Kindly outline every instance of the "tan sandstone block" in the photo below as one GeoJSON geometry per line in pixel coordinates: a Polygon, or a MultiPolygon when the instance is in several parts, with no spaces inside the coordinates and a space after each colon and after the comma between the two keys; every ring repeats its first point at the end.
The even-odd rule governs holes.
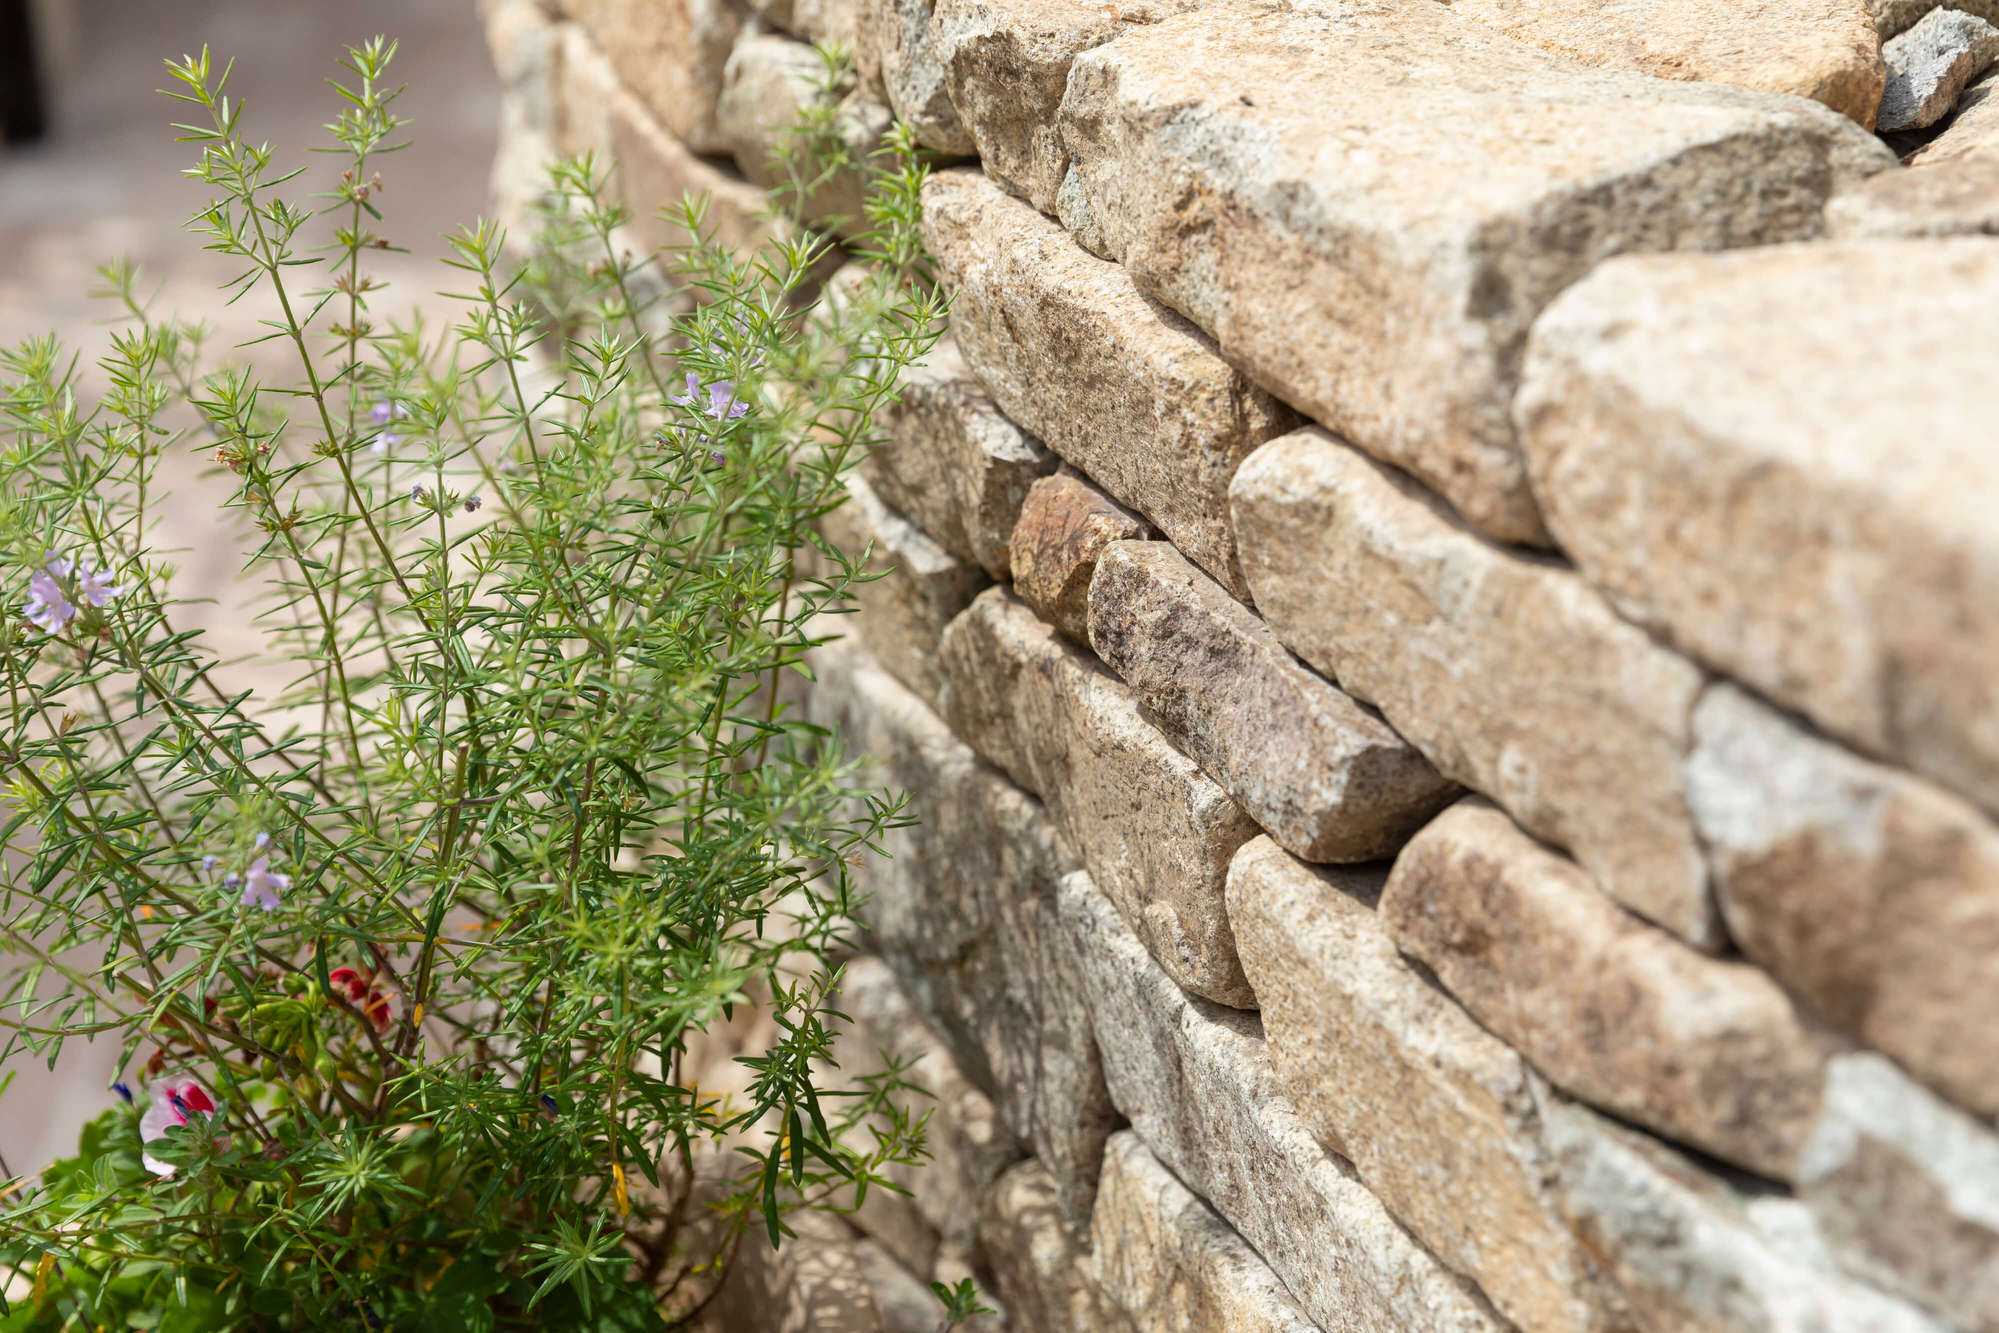
{"type": "Polygon", "coordinates": [[[941,17],[936,0],[859,0],[854,56],[865,85],[878,90],[897,116],[908,123],[921,146],[951,157],[975,154],[976,146],[952,105],[946,79],[945,56],[939,28],[941,17]]]}
{"type": "Polygon", "coordinates": [[[1911,167],[1938,165],[1963,158],[1999,156],[1999,74],[1990,74],[1965,90],[1951,119],[1941,133],[1907,159],[1911,167]]]}
{"type": "Polygon", "coordinates": [[[1884,172],[1835,197],[1828,206],[1826,218],[1829,235],[1838,239],[1999,234],[1999,153],[1943,161],[1896,172],[1884,172]]]}
{"type": "Polygon", "coordinates": [[[1570,850],[1610,896],[1702,948],[1718,948],[1723,938],[1680,784],[1690,713],[1703,678],[1696,668],[1623,620],[1577,576],[1542,559],[1502,550],[1467,529],[1420,488],[1322,431],[1308,428],[1267,445],[1241,467],[1231,494],[1246,573],[1263,614],[1282,642],[1356,698],[1370,702],[1444,774],[1496,800],[1530,831],[1570,850]]]}
{"type": "Polygon", "coordinates": [[[1003,416],[968,368],[948,336],[937,344],[926,363],[907,372],[898,400],[882,413],[882,432],[861,468],[885,503],[908,515],[946,549],[977,563],[997,580],[1011,576],[1010,542],[1025,498],[1036,479],[1056,469],[1057,460],[1039,441],[1003,416]]]}
{"type": "Polygon", "coordinates": [[[1396,861],[1380,904],[1382,922],[1399,949],[1429,966],[1443,984],[1483,1025],[1527,1057],[1548,1080],[1590,1103],[1765,1176],[1789,1180],[1817,1120],[1827,1059],[1844,1045],[1800,1014],[1782,989],[1757,967],[1706,957],[1622,911],[1577,866],[1526,835],[1501,811],[1476,798],[1446,811],[1412,840],[1396,861]]]}
{"type": "Polygon", "coordinates": [[[1088,645],[1088,594],[1102,553],[1115,542],[1151,539],[1153,529],[1066,468],[1061,473],[1036,481],[1025,499],[1011,537],[1012,574],[1016,594],[1072,641],[1088,645]]]}
{"type": "Polygon", "coordinates": [[[820,530],[847,558],[884,575],[853,588],[858,628],[882,664],[933,708],[940,707],[944,679],[937,657],[939,639],[946,625],[989,583],[982,570],[944,550],[919,529],[883,504],[863,476],[847,477],[848,501],[819,520],[820,530]]]}
{"type": "Polygon", "coordinates": [[[1236,464],[1259,443],[1294,425],[1296,416],[1223,362],[1207,339],[1179,316],[1142,296],[1124,269],[1086,253],[1055,224],[973,171],[949,171],[932,177],[923,189],[924,239],[955,291],[952,324],[962,355],[1003,410],[1119,501],[1152,521],[1180,549],[1240,597],[1244,591],[1227,514],[1227,487],[1236,464]]]}
{"type": "Polygon", "coordinates": [[[1135,1333],[1125,1315],[1100,1287],[1091,1272],[1086,1231],[1070,1220],[1057,1198],[1056,1186],[1040,1163],[1030,1160],[1013,1167],[997,1181],[986,1202],[979,1234],[1012,1329],[1083,1333],[1135,1333]]]}
{"type": "Polygon", "coordinates": [[[702,1314],[701,1333],[730,1333],[751,1328],[763,1333],[893,1333],[882,1320],[854,1230],[838,1218],[824,1212],[797,1212],[786,1220],[796,1233],[775,1250],[761,1226],[748,1229],[715,1302],[702,1314]]]}
{"type": "Polygon", "coordinates": [[[1518,39],[1590,65],[1618,68],[1668,79],[1706,81],[1811,98],[1871,129],[1885,80],[1875,22],[1865,0],[1559,0],[1454,0],[1452,10],[1482,20],[1518,39]]]}
{"type": "Polygon", "coordinates": [[[1547,301],[1609,255],[1632,250],[1715,249],[1813,236],[1834,185],[1892,164],[1892,154],[1848,119],[1801,99],[1581,67],[1435,4],[1326,3],[1289,12],[1250,13],[1231,6],[1165,19],[1076,58],[1060,117],[1072,164],[1060,196],[1063,222],[1092,249],[1123,262],[1136,280],[1217,338],[1224,356],[1291,403],[1435,488],[1478,527],[1505,541],[1546,542],[1508,414],[1528,326],[1547,301]]]}
{"type": "Polygon", "coordinates": [[[1101,659],[1132,686],[1147,716],[1221,785],[1286,849],[1307,860],[1353,862],[1389,855],[1459,790],[1374,713],[1292,658],[1266,624],[1165,542],[1118,542],[1105,548],[1089,588],[1089,641],[1101,659]]]}
{"type": "Polygon", "coordinates": [[[1999,1114],[1999,991],[1999,829],[1970,806],[1917,778],[1868,762],[1813,736],[1733,686],[1716,685],[1694,713],[1695,749],[1687,769],[1688,798],[1711,857],[1723,911],[1737,944],[1836,1026],[1895,1058],[1944,1093],[1982,1115],[1999,1114]]]}
{"type": "Polygon", "coordinates": [[[1443,1267],[1402,1229],[1346,1163],[1322,1150],[1283,1091],[1266,1054],[1260,1023],[1252,1016],[1190,998],[1168,978],[1084,872],[1062,881],[1061,908],[1083,974],[1114,1098],[1140,1139],[1186,1185],[1209,1202],[1261,1255],[1301,1307],[1323,1328],[1352,1333],[1410,1329],[1494,1333],[1506,1327],[1473,1286],[1443,1267]]]}
{"type": "Polygon", "coordinates": [[[1123,1309],[1137,1333],[1318,1333],[1314,1326],[1251,1247],[1157,1161],[1131,1133],[1120,1133],[1111,1139],[1092,1223],[1093,1267],[1101,1286],[1123,1309]]]}
{"type": "Polygon", "coordinates": [[[1230,855],[1258,830],[1241,808],[1143,718],[1129,689],[1058,637],[1055,630],[1002,588],[984,593],[947,628],[940,653],[948,684],[943,712],[958,737],[1047,802],[1070,846],[1176,983],[1199,995],[1242,1008],[1255,1004],[1237,957],[1222,892],[1230,855]]]}
{"type": "Polygon", "coordinates": [[[825,63],[809,44],[785,36],[760,32],[754,26],[744,29],[727,60],[716,112],[716,135],[748,180],[759,187],[782,186],[780,201],[806,220],[827,225],[848,236],[868,225],[864,214],[870,156],[879,148],[892,120],[889,110],[858,92],[824,88],[825,63]],[[792,147],[794,133],[808,111],[830,105],[833,115],[827,129],[847,155],[848,164],[799,198],[791,182],[818,178],[823,166],[808,155],[816,150],[802,143],[792,147]],[[789,164],[782,155],[789,151],[801,156],[789,164]]]}
{"type": "Polygon", "coordinates": [[[1996,811],[1999,803],[1999,453],[1990,448],[1999,392],[1986,350],[1999,344],[1999,240],[1965,238],[1773,247],[1734,255],[1625,258],[1606,265],[1563,297],[1537,325],[1519,410],[1524,445],[1553,530],[1586,576],[1627,613],[1682,647],[1866,749],[1916,768],[1996,811]],[[1893,338],[1854,340],[1824,314],[1859,310],[1893,338]]]}
{"type": "Polygon", "coordinates": [[[887,831],[854,876],[866,899],[856,914],[869,929],[868,947],[886,957],[971,1079],[991,1096],[1013,1135],[1033,1147],[1070,1215],[1086,1220],[1099,1173],[1104,1140],[1116,1118],[1104,1081],[1083,986],[1059,917],[1056,885],[1075,864],[1042,804],[1008,782],[957,739],[923,703],[874,663],[853,638],[812,649],[807,660],[817,679],[806,699],[809,720],[839,732],[849,755],[866,763],[867,781],[906,793],[915,825],[887,831]]]}
{"type": "Polygon", "coordinates": [[[1542,1140],[1541,1106],[1551,1095],[1524,1059],[1482,1028],[1401,958],[1365,899],[1379,887],[1379,871],[1321,870],[1295,860],[1266,838],[1239,851],[1230,872],[1227,901],[1245,966],[1257,993],[1271,1057],[1305,1122],[1324,1146],[1352,1160],[1362,1181],[1437,1258],[1476,1282],[1502,1313],[1523,1328],[1554,1331],[1630,1328],[1615,1294],[1564,1223],[1551,1154],[1542,1140]]]}
{"type": "Polygon", "coordinates": [[[861,0],[748,0],[750,8],[767,23],[807,42],[825,45],[841,44],[853,51],[858,37],[861,14],[861,0]]]}
{"type": "Polygon", "coordinates": [[[698,153],[724,149],[716,132],[715,110],[723,82],[724,68],[742,25],[742,14],[727,0],[566,0],[566,9],[606,55],[623,86],[635,94],[668,131],[698,153]]]}

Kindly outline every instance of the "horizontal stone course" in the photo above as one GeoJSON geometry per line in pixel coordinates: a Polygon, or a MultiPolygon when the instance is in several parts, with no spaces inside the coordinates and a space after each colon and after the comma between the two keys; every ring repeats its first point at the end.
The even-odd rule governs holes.
{"type": "Polygon", "coordinates": [[[1258,830],[1234,801],[1143,718],[1129,689],[1076,649],[1002,588],[980,596],[946,631],[940,652],[947,684],[944,713],[955,734],[1046,802],[1066,840],[1167,972],[1184,988],[1224,1004],[1246,1007],[1255,1003],[1238,961],[1222,895],[1230,855],[1258,830]]]}
{"type": "Polygon", "coordinates": [[[732,155],[746,179],[761,188],[780,187],[781,202],[807,220],[828,225],[841,234],[851,234],[867,225],[864,209],[870,158],[879,148],[892,120],[888,109],[855,90],[824,89],[825,62],[809,44],[781,35],[761,32],[754,26],[744,29],[728,57],[716,110],[716,140],[732,155]],[[808,110],[832,110],[828,129],[849,163],[801,195],[794,182],[817,178],[823,165],[810,157],[815,147],[795,137],[808,110]]]}
{"type": "Polygon", "coordinates": [[[1089,593],[1089,641],[1103,661],[1132,686],[1147,717],[1230,793],[1286,849],[1308,860],[1355,862],[1388,855],[1458,790],[1375,714],[1293,659],[1266,625],[1165,542],[1115,542],[1099,558],[1089,593]]]}
{"type": "Polygon", "coordinates": [[[1495,800],[1532,832],[1570,850],[1610,896],[1703,949],[1719,948],[1722,935],[1680,784],[1690,713],[1703,680],[1699,670],[1622,619],[1571,570],[1498,547],[1470,531],[1413,483],[1324,432],[1310,428],[1271,442],[1245,462],[1232,487],[1232,506],[1245,572],[1262,613],[1280,641],[1355,698],[1368,701],[1445,775],[1495,800]]]}
{"type": "Polygon", "coordinates": [[[924,237],[955,293],[951,326],[965,360],[1005,412],[1117,500],[1152,521],[1181,550],[1239,596],[1245,594],[1229,529],[1226,488],[1237,464],[1257,444],[1295,425],[1294,414],[1221,360],[1208,340],[1178,315],[1142,296],[1124,269],[1086,253],[1055,224],[974,172],[955,170],[933,176],[923,188],[924,237]]]}
{"type": "Polygon", "coordinates": [[[1604,259],[1619,252],[1754,245],[1816,236],[1825,199],[1838,184],[1892,165],[1892,155],[1851,121],[1801,99],[1580,67],[1437,4],[1325,3],[1266,13],[1226,7],[1166,18],[1076,58],[1059,121],[1072,164],[1059,196],[1062,220],[1089,248],[1124,263],[1135,281],[1217,338],[1223,355],[1282,398],[1434,488],[1484,531],[1511,543],[1547,541],[1508,416],[1528,328],[1545,303],[1604,259]]]}
{"type": "Polygon", "coordinates": [[[609,60],[619,80],[669,132],[696,152],[724,151],[727,147],[717,130],[715,115],[726,63],[743,24],[743,13],[728,0],[563,0],[566,11],[580,25],[609,60]]]}
{"type": "Polygon", "coordinates": [[[1999,238],[1780,246],[1728,255],[1631,257],[1612,261],[1564,295],[1537,324],[1519,409],[1522,437],[1550,524],[1583,573],[1627,614],[1697,656],[1870,752],[1912,766],[1997,812],[1999,805],[1999,523],[1999,454],[1988,448],[1999,395],[1984,349],[1999,344],[1999,238]],[[1894,337],[1857,343],[1823,317],[1827,310],[1859,311],[1894,337]]]}

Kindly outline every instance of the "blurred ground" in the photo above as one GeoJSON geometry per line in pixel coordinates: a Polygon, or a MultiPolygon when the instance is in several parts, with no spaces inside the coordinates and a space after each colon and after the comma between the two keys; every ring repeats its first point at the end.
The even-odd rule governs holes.
{"type": "MultiPolygon", "coordinates": [[[[179,227],[206,192],[178,173],[194,156],[168,126],[185,107],[155,93],[168,82],[161,60],[210,46],[217,56],[237,58],[230,90],[245,102],[247,135],[270,142],[284,161],[314,168],[300,184],[306,192],[324,188],[334,160],[306,153],[328,140],[319,128],[337,112],[337,97],[325,84],[343,45],[383,32],[402,41],[394,71],[411,86],[398,105],[415,146],[382,162],[384,233],[411,254],[381,256],[373,272],[393,285],[374,299],[378,316],[399,314],[423,293],[447,282],[441,234],[483,212],[498,120],[498,93],[472,0],[80,0],[64,7],[68,28],[52,35],[64,55],[52,81],[54,134],[35,149],[0,153],[0,346],[53,331],[90,361],[105,344],[104,304],[89,299],[95,265],[122,254],[142,265],[151,285],[164,282],[159,306],[215,323],[214,347],[252,337],[264,312],[254,298],[225,309],[214,288],[235,272],[179,227]]],[[[74,1146],[76,1124],[104,1107],[115,1052],[76,1050],[54,1070],[23,1067],[0,1103],[0,1156],[16,1172],[33,1170],[74,1146]]],[[[238,542],[221,539],[218,485],[190,455],[166,476],[176,498],[157,544],[182,548],[178,591],[219,600],[194,618],[241,651],[248,647],[239,608],[250,592],[236,583],[238,542]]],[[[261,683],[253,667],[234,675],[240,684],[261,683]]]]}

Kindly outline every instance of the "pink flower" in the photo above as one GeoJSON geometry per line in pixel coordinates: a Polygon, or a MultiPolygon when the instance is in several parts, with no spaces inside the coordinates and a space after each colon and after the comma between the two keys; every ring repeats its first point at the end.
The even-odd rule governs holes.
{"type": "Polygon", "coordinates": [[[279,905],[282,892],[289,889],[291,882],[290,876],[269,869],[269,855],[257,857],[244,876],[242,902],[244,906],[260,906],[266,911],[275,910],[279,905]]]}
{"type": "MultiPolygon", "coordinates": [[[[151,1101],[140,1122],[141,1141],[150,1142],[163,1138],[169,1129],[187,1125],[193,1116],[213,1117],[219,1108],[208,1092],[196,1079],[181,1077],[154,1081],[149,1088],[151,1101]]],[[[162,1177],[174,1175],[176,1167],[142,1151],[142,1159],[147,1168],[162,1177]]]]}

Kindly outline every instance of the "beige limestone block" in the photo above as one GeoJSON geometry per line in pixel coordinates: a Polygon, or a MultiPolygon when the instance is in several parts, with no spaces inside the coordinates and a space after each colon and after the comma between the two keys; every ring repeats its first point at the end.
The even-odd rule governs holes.
{"type": "Polygon", "coordinates": [[[807,42],[824,45],[843,44],[850,52],[855,48],[861,17],[861,0],[748,0],[749,7],[765,22],[807,42]]]}
{"type": "Polygon", "coordinates": [[[909,124],[919,144],[946,156],[974,155],[977,146],[953,107],[947,83],[941,9],[935,0],[859,0],[854,55],[865,86],[876,88],[897,116],[909,124]]]}
{"type": "Polygon", "coordinates": [[[1999,235],[1999,153],[1953,159],[1896,172],[1884,172],[1835,197],[1828,206],[1826,218],[1828,234],[1837,239],[1979,235],[1999,235]]]}
{"type": "Polygon", "coordinates": [[[1353,862],[1391,855],[1413,831],[1457,794],[1458,789],[1373,712],[1292,658],[1266,624],[1165,542],[1118,542],[1104,548],[1089,591],[1089,641],[1101,659],[1133,688],[1147,717],[1230,793],[1287,850],[1307,860],[1353,862]]]}
{"type": "Polygon", "coordinates": [[[1506,1327],[1474,1287],[1443,1267],[1402,1229],[1346,1163],[1320,1148],[1280,1086],[1255,1017],[1191,998],[1173,984],[1083,871],[1063,880],[1060,906],[1083,972],[1113,1097],[1140,1139],[1190,1189],[1208,1201],[1257,1251],[1319,1327],[1354,1333],[1407,1329],[1497,1332],[1506,1327]]]}
{"type": "Polygon", "coordinates": [[[1880,37],[1884,42],[1906,30],[1935,9],[1955,10],[1976,15],[1994,23],[1999,23],[1999,0],[1865,0],[1875,19],[1880,37]]]}
{"type": "Polygon", "coordinates": [[[1711,1333],[1943,1333],[1943,1327],[1916,1309],[1840,1273],[1826,1253],[1824,1236],[1797,1202],[1779,1195],[1746,1193],[1652,1139],[1556,1097],[1544,1109],[1545,1135],[1559,1163],[1560,1188],[1571,1225],[1592,1252],[1602,1256],[1642,1329],[1711,1333]]]}
{"type": "Polygon", "coordinates": [[[609,60],[623,86],[632,92],[670,133],[696,152],[718,152],[725,148],[716,131],[715,110],[723,82],[724,67],[741,28],[743,15],[727,0],[566,0],[567,10],[609,60]]]}
{"type": "Polygon", "coordinates": [[[1999,56],[1999,29],[1973,14],[1939,8],[1891,40],[1882,49],[1887,68],[1887,81],[1879,112],[1879,129],[1883,132],[1919,130],[1931,126],[1950,114],[1968,83],[1986,71],[1999,56]]]}
{"type": "Polygon", "coordinates": [[[1292,11],[1252,13],[1231,6],[1169,18],[1076,58],[1060,118],[1072,165],[1060,196],[1062,221],[1091,249],[1123,262],[1137,283],[1214,336],[1231,364],[1368,451],[1417,475],[1484,531],[1506,542],[1546,542],[1508,414],[1527,331],[1544,304],[1606,257],[1631,250],[1714,249],[1814,236],[1834,185],[1892,164],[1891,153],[1848,119],[1801,99],[1581,67],[1434,3],[1377,4],[1328,0],[1292,11]]]}
{"type": "Polygon", "coordinates": [[[1527,1057],[1549,1081],[1594,1105],[1763,1175],[1789,1181],[1818,1115],[1827,1059],[1844,1045],[1799,1013],[1785,992],[1756,966],[1706,957],[1626,913],[1605,897],[1578,866],[1528,836],[1501,811],[1475,798],[1449,809],[1414,838],[1397,859],[1379,906],[1384,927],[1403,953],[1423,962],[1482,1025],[1527,1057]]]}
{"type": "Polygon", "coordinates": [[[1036,479],[1054,470],[1058,461],[1039,441],[1007,419],[985,393],[948,336],[937,344],[926,363],[907,372],[897,401],[882,413],[882,432],[861,468],[886,503],[909,516],[947,550],[977,563],[997,580],[1011,575],[1010,541],[1025,498],[1036,479]]]}
{"type": "Polygon", "coordinates": [[[884,575],[853,587],[857,626],[882,665],[935,709],[940,704],[944,682],[936,650],[943,629],[989,582],[980,568],[946,551],[915,526],[883,504],[863,476],[848,475],[846,502],[818,520],[827,541],[864,569],[884,575]]]}
{"type": "Polygon", "coordinates": [[[1717,685],[1705,696],[1694,716],[1695,749],[1686,771],[1689,800],[1712,862],[1723,913],[1743,953],[1766,968],[1837,1027],[1893,1057],[1946,1095],[1983,1115],[1999,1114],[1999,966],[1999,828],[1963,802],[1908,774],[1870,763],[1807,733],[1774,710],[1733,687],[1717,685]]]}
{"type": "Polygon", "coordinates": [[[1690,713],[1703,678],[1696,668],[1623,620],[1576,575],[1545,560],[1500,549],[1466,528],[1420,488],[1322,431],[1308,428],[1267,445],[1242,466],[1231,493],[1246,574],[1265,618],[1284,644],[1355,697],[1377,705],[1389,723],[1447,776],[1492,798],[1535,834],[1569,850],[1613,898],[1700,947],[1715,949],[1723,939],[1680,784],[1690,713]]]}
{"type": "Polygon", "coordinates": [[[1452,10],[1484,21],[1516,38],[1588,65],[1613,67],[1667,79],[1706,81],[1811,98],[1871,129],[1885,80],[1875,22],[1865,0],[1558,0],[1453,0],[1452,10]]]}
{"type": "Polygon", "coordinates": [[[980,1224],[980,1238],[1012,1329],[1115,1333],[1134,1333],[1128,1319],[1097,1283],[1090,1270],[1087,1228],[1071,1220],[1058,1198],[1055,1184],[1041,1164],[1031,1159],[1012,1168],[999,1179],[988,1196],[980,1224]]]}
{"type": "Polygon", "coordinates": [[[947,684],[944,713],[956,735],[1046,802],[1067,842],[1175,982],[1198,995],[1239,1008],[1255,1004],[1237,956],[1222,895],[1230,855],[1258,830],[1241,808],[1143,718],[1129,688],[1059,638],[1053,629],[1002,588],[985,592],[947,628],[940,652],[947,684]]]}
{"type": "Polygon", "coordinates": [[[823,88],[825,64],[810,45],[789,37],[761,32],[754,25],[743,29],[728,59],[716,111],[716,136],[749,181],[760,187],[780,187],[780,201],[806,220],[824,224],[844,236],[868,226],[864,213],[870,158],[879,148],[892,120],[889,110],[856,91],[823,88]],[[849,163],[800,197],[792,182],[816,179],[823,171],[812,146],[795,140],[795,131],[808,111],[830,105],[833,113],[827,130],[846,154],[849,163]]]}
{"type": "Polygon", "coordinates": [[[1137,1333],[1318,1333],[1314,1326],[1251,1247],[1148,1152],[1135,1135],[1122,1132],[1111,1139],[1092,1223],[1093,1267],[1103,1289],[1122,1307],[1137,1333]]]}
{"type": "Polygon", "coordinates": [[[774,1250],[762,1227],[749,1227],[714,1303],[703,1314],[703,1329],[723,1333],[754,1329],[761,1333],[894,1333],[882,1320],[854,1230],[836,1216],[820,1212],[802,1212],[787,1217],[787,1224],[797,1233],[774,1250]]]}
{"type": "Polygon", "coordinates": [[[1149,540],[1154,534],[1151,526],[1113,501],[1066,467],[1061,473],[1037,481],[1028,493],[1011,536],[1012,572],[1015,592],[1040,615],[1073,641],[1087,646],[1089,593],[1100,556],[1114,542],[1149,540]]]}
{"type": "Polygon", "coordinates": [[[1827,1112],[1803,1159],[1799,1191],[1831,1250],[1852,1270],[1931,1309],[1960,1329],[1999,1329],[1999,1139],[1989,1127],[1940,1102],[1881,1056],[1865,1053],[1835,1060],[1828,1083],[1827,1112]]]}
{"type": "Polygon", "coordinates": [[[1260,1004],[1270,1055],[1307,1126],[1324,1147],[1351,1160],[1363,1182],[1436,1258],[1476,1282],[1500,1312],[1523,1329],[1629,1329],[1621,1304],[1563,1220],[1552,1155],[1542,1141],[1541,1108],[1551,1094],[1523,1058],[1487,1032],[1401,958],[1366,899],[1379,889],[1380,872],[1360,869],[1321,870],[1297,861],[1268,839],[1257,839],[1239,852],[1230,871],[1227,902],[1245,965],[1260,1004]]]}
{"type": "Polygon", "coordinates": [[[923,188],[924,238],[955,292],[952,325],[963,357],[1009,417],[1037,435],[1119,502],[1147,517],[1186,554],[1240,597],[1244,591],[1229,527],[1226,496],[1233,469],[1258,443],[1293,426],[1294,414],[1222,361],[1209,341],[1181,317],[1141,295],[1127,272],[1084,251],[1055,224],[971,170],[934,175],[923,188]]]}
{"type": "Polygon", "coordinates": [[[1518,414],[1536,488],[1566,552],[1623,611],[1688,651],[1861,747],[1924,772],[1995,811],[1999,803],[1999,454],[1990,447],[1999,394],[1987,350],[1999,344],[1999,240],[1963,238],[1772,247],[1733,255],[1624,258],[1606,265],[1563,297],[1537,324],[1518,414]],[[1855,340],[1826,311],[1860,311],[1893,338],[1855,340]]]}
{"type": "Polygon", "coordinates": [[[867,781],[907,794],[914,825],[887,831],[856,872],[855,883],[866,896],[856,915],[869,929],[868,946],[886,957],[971,1079],[992,1097],[1009,1129],[1046,1165],[1065,1210],[1085,1220],[1100,1168],[1103,1142],[1117,1116],[1106,1090],[1082,983],[1057,912],[1056,884],[1074,864],[1044,807],[980,760],[921,702],[848,639],[815,648],[807,659],[818,680],[807,698],[807,717],[841,735],[848,754],[864,762],[867,781]]]}
{"type": "Polygon", "coordinates": [[[1939,165],[1964,158],[1999,156],[1999,74],[1989,74],[1964,92],[1952,117],[1943,130],[1906,160],[1911,167],[1939,165]]]}

